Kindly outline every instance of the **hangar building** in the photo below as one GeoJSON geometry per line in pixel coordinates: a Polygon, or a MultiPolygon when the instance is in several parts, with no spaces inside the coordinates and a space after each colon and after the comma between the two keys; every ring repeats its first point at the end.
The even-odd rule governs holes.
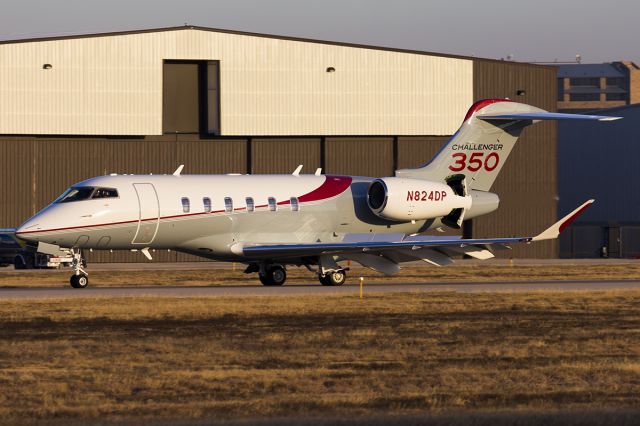
{"type": "MultiPolygon", "coordinates": [[[[324,172],[372,176],[391,176],[396,168],[414,167],[426,162],[457,129],[470,105],[479,98],[506,97],[553,111],[556,105],[556,71],[554,67],[377,47],[186,26],[148,30],[0,42],[0,227],[15,227],[56,198],[68,185],[92,176],[113,173],[170,173],[180,164],[186,164],[184,173],[288,173],[301,163],[309,173],[322,166],[324,172]]],[[[526,130],[492,189],[502,197],[499,211],[464,225],[465,236],[505,236],[537,233],[555,220],[557,215],[556,124],[543,122],[526,130]]],[[[551,242],[513,249],[514,257],[557,258],[558,244],[551,242]]],[[[134,253],[94,253],[89,261],[140,261],[142,256],[134,253]]],[[[192,259],[182,254],[165,253],[154,256],[160,260],[192,259]]]]}
{"type": "Polygon", "coordinates": [[[610,257],[617,258],[640,258],[640,190],[637,183],[640,179],[640,170],[637,165],[640,152],[637,124],[640,120],[640,103],[615,108],[593,111],[594,114],[621,117],[621,120],[606,123],[590,122],[580,123],[565,121],[558,124],[559,201],[558,205],[560,210],[570,209],[573,203],[591,198],[597,201],[560,237],[560,257],[579,258],[610,257]]]}

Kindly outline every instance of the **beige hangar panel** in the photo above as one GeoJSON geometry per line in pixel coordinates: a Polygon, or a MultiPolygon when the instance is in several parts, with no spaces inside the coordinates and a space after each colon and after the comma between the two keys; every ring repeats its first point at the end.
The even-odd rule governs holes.
{"type": "Polygon", "coordinates": [[[163,60],[219,61],[220,131],[222,136],[335,135],[445,135],[454,133],[473,98],[473,61],[467,59],[255,35],[187,27],[144,32],[0,43],[0,134],[95,135],[158,135],[163,133],[163,60]]]}

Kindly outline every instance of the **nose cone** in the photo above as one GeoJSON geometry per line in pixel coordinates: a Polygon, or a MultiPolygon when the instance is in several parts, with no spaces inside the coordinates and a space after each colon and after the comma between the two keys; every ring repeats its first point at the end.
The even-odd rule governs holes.
{"type": "Polygon", "coordinates": [[[28,241],[37,241],[36,237],[37,237],[39,231],[43,229],[40,224],[39,215],[36,215],[21,225],[16,229],[16,236],[21,239],[28,241]]]}
{"type": "Polygon", "coordinates": [[[55,237],[55,231],[60,221],[59,214],[55,213],[55,208],[49,206],[36,214],[16,229],[16,236],[21,239],[28,241],[35,242],[39,241],[48,242],[55,237]]]}

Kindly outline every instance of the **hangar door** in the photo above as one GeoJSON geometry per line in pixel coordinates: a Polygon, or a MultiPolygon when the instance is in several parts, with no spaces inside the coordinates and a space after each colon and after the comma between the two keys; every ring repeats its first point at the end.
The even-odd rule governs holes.
{"type": "Polygon", "coordinates": [[[165,60],[163,67],[163,133],[168,134],[178,133],[210,135],[220,135],[219,61],[187,61],[165,60]]]}

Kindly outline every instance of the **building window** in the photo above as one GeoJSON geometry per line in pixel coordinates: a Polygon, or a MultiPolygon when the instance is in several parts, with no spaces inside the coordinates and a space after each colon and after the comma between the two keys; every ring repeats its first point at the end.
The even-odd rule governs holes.
{"type": "Polygon", "coordinates": [[[275,211],[277,210],[277,206],[276,199],[273,197],[269,197],[268,200],[268,206],[270,211],[275,211]]]}
{"type": "Polygon", "coordinates": [[[598,77],[581,77],[579,78],[570,78],[570,85],[573,86],[578,86],[585,87],[583,86],[596,87],[600,87],[600,78],[598,77]]]}
{"type": "Polygon", "coordinates": [[[184,213],[189,213],[190,211],[190,203],[189,198],[185,197],[183,197],[181,198],[182,208],[184,213]]]}
{"type": "Polygon", "coordinates": [[[606,100],[609,101],[626,101],[627,99],[627,94],[625,93],[607,93],[606,96],[606,100]]]}
{"type": "Polygon", "coordinates": [[[203,199],[204,211],[207,212],[211,212],[211,199],[208,197],[204,197],[203,199]]]}
{"type": "Polygon", "coordinates": [[[626,85],[626,79],[622,77],[617,77],[613,78],[608,78],[606,79],[606,83],[607,87],[617,87],[624,88],[626,85]]]}
{"type": "Polygon", "coordinates": [[[292,211],[299,211],[299,205],[298,198],[296,197],[291,197],[290,200],[290,206],[292,211]]]}
{"type": "Polygon", "coordinates": [[[232,198],[228,197],[225,197],[224,200],[225,207],[225,211],[228,213],[233,211],[233,203],[232,198]]]}
{"type": "Polygon", "coordinates": [[[253,198],[251,197],[246,197],[245,202],[246,200],[246,207],[248,212],[253,212],[255,208],[255,204],[253,198]]]}
{"type": "Polygon", "coordinates": [[[599,93],[575,93],[570,95],[570,101],[599,101],[600,97],[599,93]]]}

